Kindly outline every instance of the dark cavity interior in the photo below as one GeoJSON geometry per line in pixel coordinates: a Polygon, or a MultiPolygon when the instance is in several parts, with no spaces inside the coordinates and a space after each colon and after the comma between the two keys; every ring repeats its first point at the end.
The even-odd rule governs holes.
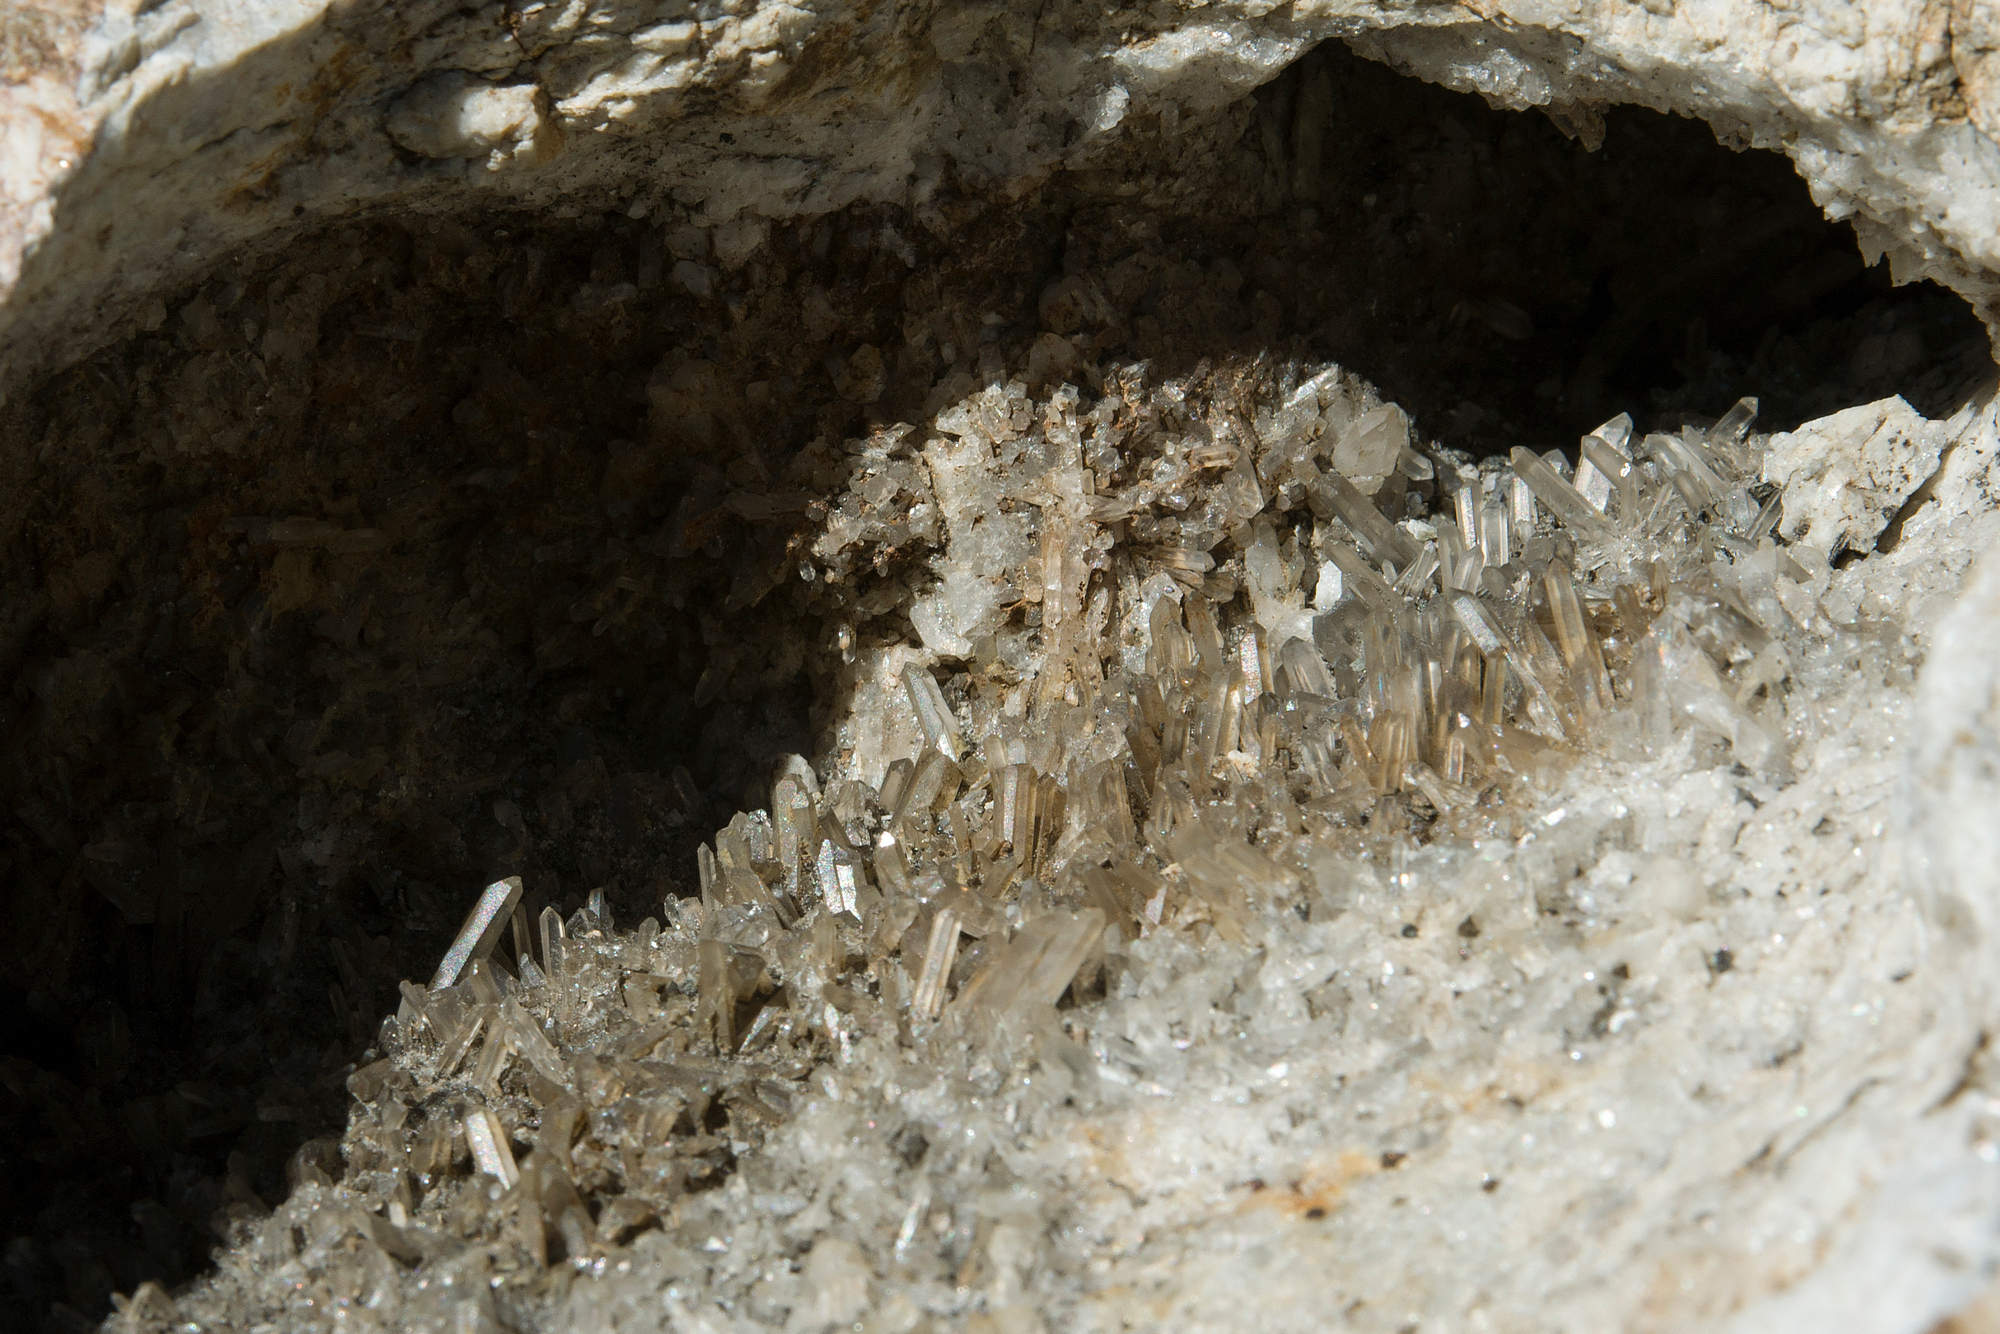
{"type": "MultiPolygon", "coordinates": [[[[481,882],[523,872],[533,904],[573,910],[598,886],[627,923],[692,887],[694,842],[763,793],[778,755],[807,752],[844,688],[823,583],[800,578],[799,536],[845,471],[846,442],[881,424],[922,420],[997,373],[1097,387],[1097,365],[1145,358],[1165,377],[1255,356],[1343,361],[1411,409],[1425,435],[1477,452],[1560,446],[1619,409],[1660,425],[1757,393],[1772,427],[1898,391],[1934,412],[1989,362],[1984,335],[1961,302],[1929,286],[1892,290],[1777,156],[1722,149],[1702,124],[1614,109],[1593,153],[1538,115],[1506,114],[1324,47],[1251,99],[1198,122],[1134,124],[1122,158],[1001,202],[946,188],[921,209],[867,208],[775,226],[763,249],[733,268],[672,218],[378,217],[331,227],[169,297],[165,321],[52,377],[0,418],[0,745],[0,903],[0,1232],[7,1240],[0,1330],[81,1329],[142,1280],[184,1281],[206,1263],[217,1217],[282,1195],[288,1159],[341,1124],[345,1079],[406,977],[424,981],[481,882]]],[[[861,636],[899,636],[915,555],[892,545],[860,571],[861,636]]]]}

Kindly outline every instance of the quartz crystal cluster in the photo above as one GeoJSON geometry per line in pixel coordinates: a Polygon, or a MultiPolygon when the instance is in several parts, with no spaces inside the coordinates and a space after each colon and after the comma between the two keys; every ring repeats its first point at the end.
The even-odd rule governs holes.
{"type": "MultiPolygon", "coordinates": [[[[1815,1135],[1869,1100],[1869,1059],[1963,1036],[1896,984],[1922,965],[1919,916],[1897,893],[1870,893],[1869,834],[1893,777],[1879,756],[1907,704],[1912,660],[1897,620],[1821,550],[1793,543],[1749,398],[1712,423],[1647,434],[1620,415],[1566,450],[1477,460],[1418,440],[1407,415],[1343,369],[1260,360],[1164,378],[1135,363],[1038,390],[1000,372],[928,421],[848,442],[847,476],[794,547],[797,575],[857,604],[833,635],[849,694],[820,755],[794,758],[698,852],[699,892],[638,923],[614,922],[600,894],[572,916],[525,910],[519,880],[488,888],[430,984],[409,981],[353,1091],[346,1137],[301,1153],[291,1197],[266,1216],[243,1205],[218,1271],[178,1297],[143,1288],[113,1318],[132,1328],[358,1330],[1303,1329],[1622,1327],[1635,1309],[1680,1329],[1762,1295],[1766,1270],[1820,1243],[1796,1220],[1732,1206],[1759,1173],[1806,1169],[1815,1135]],[[1642,1240],[1686,1265],[1631,1274],[1621,1266],[1642,1240]],[[1830,1024],[1876,1036],[1822,1061],[1830,1024]]],[[[1819,1188],[1834,1214],[1852,1183],[1831,1169],[1819,1188]]]]}

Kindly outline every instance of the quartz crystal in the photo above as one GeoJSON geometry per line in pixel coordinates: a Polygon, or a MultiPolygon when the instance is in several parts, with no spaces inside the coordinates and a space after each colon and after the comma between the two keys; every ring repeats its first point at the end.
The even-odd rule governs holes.
{"type": "MultiPolygon", "coordinates": [[[[473,1108],[464,1117],[464,1133],[477,1169],[499,1181],[503,1186],[512,1187],[521,1177],[509,1146],[506,1131],[491,1111],[484,1108],[473,1108]]],[[[497,1035],[488,1044],[488,1050],[504,1050],[504,1039],[497,1035]]]]}
{"type": "MultiPolygon", "coordinates": [[[[854,485],[888,505],[887,459],[944,508],[902,605],[938,614],[903,637],[858,614],[839,648],[853,696],[813,764],[793,756],[682,872],[700,890],[627,931],[598,902],[507,935],[521,883],[488,887],[428,988],[411,984],[355,1089],[340,1180],[310,1171],[275,1213],[239,1226],[217,1274],[173,1303],[189,1329],[1283,1329],[1509,1329],[1629,1327],[1632,1248],[1669,1239],[1688,1266],[1647,1291],[1654,1327],[1691,1328],[1780,1292],[1784,1266],[1870,1188],[1886,1135],[1946,1094],[1892,1075],[1903,1053],[1973,1050],[1971,1030],[1901,980],[1929,967],[1921,910],[1874,865],[1868,832],[1896,777],[1882,753],[1910,707],[1898,589],[1951,578],[1913,554],[1840,568],[1790,535],[1861,520],[1849,510],[1797,523],[1747,399],[1714,425],[1634,437],[1624,416],[1584,436],[1574,471],[1526,448],[1481,461],[1432,447],[1339,367],[1256,365],[1162,381],[1145,365],[1101,367],[1098,396],[995,377],[918,430],[853,442],[854,485]],[[1818,1191],[1813,1217],[1764,1204],[1780,1171],[1818,1191]]],[[[1934,436],[1877,415],[1841,429],[1883,456],[1934,436]]],[[[831,530],[809,537],[829,569],[864,566],[868,539],[831,530]]]]}
{"type": "Polygon", "coordinates": [[[471,908],[453,944],[443,957],[430,985],[432,989],[451,986],[463,976],[468,968],[489,955],[507,928],[523,891],[520,877],[509,877],[488,886],[471,908]]]}

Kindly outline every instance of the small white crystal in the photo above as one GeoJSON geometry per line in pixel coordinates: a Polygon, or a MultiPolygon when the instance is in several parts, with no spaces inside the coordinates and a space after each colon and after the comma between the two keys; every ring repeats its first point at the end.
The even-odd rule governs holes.
{"type": "Polygon", "coordinates": [[[1395,404],[1383,404],[1364,413],[1341,431],[1332,451],[1332,465],[1364,495],[1375,495],[1409,446],[1410,428],[1408,415],[1395,404]]]}
{"type": "Polygon", "coordinates": [[[1339,565],[1332,558],[1321,562],[1312,603],[1316,611],[1330,611],[1339,604],[1343,592],[1342,577],[1339,565]]]}

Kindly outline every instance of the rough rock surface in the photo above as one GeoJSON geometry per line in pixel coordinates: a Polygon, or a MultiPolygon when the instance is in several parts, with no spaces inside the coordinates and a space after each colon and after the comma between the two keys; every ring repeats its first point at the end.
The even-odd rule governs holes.
{"type": "Polygon", "coordinates": [[[1265,0],[1128,9],[655,3],[651,0],[520,0],[490,5],[121,0],[93,16],[85,0],[65,0],[6,15],[0,114],[0,388],[159,315],[149,300],[225,255],[275,246],[301,229],[370,208],[446,213],[494,197],[541,209],[678,206],[727,231],[724,260],[756,243],[766,219],[823,213],[859,199],[921,205],[946,173],[990,191],[1018,187],[1060,164],[1086,165],[1132,123],[1199,115],[1243,95],[1320,41],[1341,37],[1365,54],[1508,107],[1540,107],[1587,142],[1601,132],[1600,107],[1627,102],[1704,118],[1728,141],[1783,149],[1831,216],[1854,218],[1865,251],[1890,255],[1900,278],[1933,277],[1962,293],[1991,321],[2000,248],[2000,58],[1985,10],[1973,4],[1550,3],[1402,6],[1331,0],[1277,6],[1265,0]]]}
{"type": "Polygon", "coordinates": [[[1780,524],[1784,535],[1826,552],[1870,550],[1900,507],[1936,472],[1946,440],[1941,424],[1925,421],[1899,399],[1854,408],[1813,423],[1811,429],[1779,436],[1765,470],[1765,480],[1785,487],[1797,499],[1780,524]]]}
{"type": "MultiPolygon", "coordinates": [[[[1996,945],[1992,808],[2000,573],[1966,574],[1973,554],[1994,544],[1996,432],[1988,403],[1935,423],[1889,399],[1818,421],[1774,442],[1762,478],[1787,497],[1778,536],[1796,548],[1759,618],[1792,628],[1799,661],[1754,656],[1728,664],[1748,699],[1796,675],[1796,783],[1761,785],[1759,734],[1728,709],[1684,730],[1736,759],[1678,771],[1582,764],[1514,815],[1574,833],[1622,793],[1649,832],[1593,862],[1571,893],[1626,908],[1631,937],[1714,946],[1623,978],[1651,1009],[1577,1014],[1631,1040],[1580,1076],[1524,1064],[1460,1107],[1459,1139],[1436,1133],[1434,1090],[1377,1050],[1295,1049],[1305,972],[1367,951],[1314,930],[1217,948],[1212,965],[1158,939],[1107,967],[1101,1026],[1131,1033],[1088,1052],[1046,1034],[1032,1079],[1125,1081],[1080,1121],[1016,1090],[957,1103],[831,1081],[805,1090],[775,1170],[739,1174],[608,1274],[582,1267],[563,1319],[693,1327],[971,1318],[1025,1331],[1050,1311],[1228,1328],[1250,1303],[1270,1327],[1321,1315],[1324,1271],[1373,1302],[1358,1323],[1401,1329],[1406,1315],[1531,1329],[1539,1309],[1583,1326],[1920,1329],[1972,1297],[1995,1266],[1997,1084],[1979,1048],[1996,945]],[[1006,1147],[1017,1188],[981,1191],[977,1155],[938,1158],[963,1176],[907,1216],[966,1277],[886,1297],[879,1202],[810,1191],[819,1164],[894,1175],[904,1154],[865,1114],[879,1106],[1006,1147]],[[1185,986],[1183,1023],[1233,1013],[1191,1057],[1129,1058],[1171,1005],[1147,989],[1185,986]],[[1732,864],[1750,881],[1838,886],[1838,909],[1727,903],[1732,864]],[[1661,1072],[1728,1032],[1732,1089],[1680,1088],[1661,1072]],[[1410,1205],[1422,1282],[1408,1288],[1368,1220],[1410,1205]],[[1342,1136],[1383,1109],[1428,1155],[1376,1136],[1351,1160],[1342,1136]],[[1435,1218],[1401,1183],[1468,1196],[1435,1218]],[[1514,1184],[1553,1182],[1535,1210],[1512,1211],[1514,1184]],[[1084,1183],[1073,1201],[1031,1193],[1023,1181],[1084,1183]],[[740,1242],[700,1233],[711,1219],[747,1218],[740,1242]],[[1060,1131],[1039,1140],[1014,1125],[1023,1107],[1060,1131]],[[1340,1198],[1353,1230],[1310,1232],[1340,1198]],[[1341,1115],[1286,1143],[1339,1095],[1341,1115]],[[1347,1091],[1348,1061],[1381,1083],[1347,1091]]],[[[1132,134],[1213,115],[1324,40],[1507,107],[1533,107],[1588,144],[1615,102],[1699,116],[1728,142],[1777,148],[1900,279],[1934,277],[2000,320],[2000,33],[1978,6],[1654,2],[1562,5],[1166,4],[1149,9],[527,2],[489,5],[75,0],[0,13],[0,396],[120,335],[165,326],[168,296],[216,266],[358,213],[449,215],[498,202],[555,216],[607,209],[699,227],[700,254],[674,255],[673,282],[702,300],[783,221],[880,201],[924,219],[942,183],[995,197],[1106,159],[1132,134]]],[[[982,543],[1009,544],[938,483],[955,560],[909,604],[912,638],[862,661],[881,670],[856,707],[885,715],[904,664],[980,654],[1021,590],[994,574],[982,543]]],[[[299,1193],[240,1242],[206,1299],[256,1308],[280,1267],[319,1263],[291,1242],[409,1262],[383,1200],[346,1195],[308,1170],[299,1193]]],[[[1379,929],[1380,993],[1437,1015],[1458,998],[1390,985],[1433,965],[1380,905],[1343,905],[1347,933],[1379,929]]],[[[1409,423],[1383,406],[1330,459],[1366,495],[1391,485],[1409,423]]],[[[871,344],[839,359],[834,388],[852,405],[881,395],[883,359],[871,344]]],[[[684,365],[654,388],[675,424],[700,420],[701,370],[684,365]]],[[[844,763],[872,782],[915,732],[858,734],[844,763]]],[[[1445,909],[1468,881],[1449,849],[1406,873],[1445,909]]],[[[903,1058],[829,1012],[825,1028],[873,1074],[903,1058]]],[[[1321,598],[1294,573],[1266,628],[1308,623],[1321,598]]],[[[1075,348],[1055,337],[1030,377],[1050,387],[1081,370],[1075,348]]],[[[462,1172],[425,1205],[484,1209],[462,1172]]],[[[125,1308],[135,1327],[175,1309],[145,1290],[125,1308]]],[[[242,335],[276,363],[289,351],[276,324],[242,335]]],[[[922,468],[950,475],[952,444],[936,439],[922,468]]],[[[620,1216],[596,1224],[616,1265],[620,1216]]],[[[391,1267],[369,1278],[385,1293],[410,1277],[391,1267]]],[[[1690,718],[1716,701],[1677,696],[1690,718]]]]}

